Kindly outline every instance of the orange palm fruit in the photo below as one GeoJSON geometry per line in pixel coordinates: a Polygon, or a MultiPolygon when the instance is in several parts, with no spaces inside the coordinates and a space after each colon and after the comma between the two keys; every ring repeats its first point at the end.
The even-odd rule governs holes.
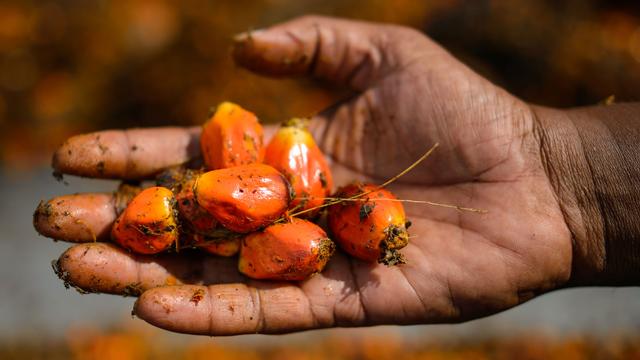
{"type": "Polygon", "coordinates": [[[154,254],[168,249],[177,239],[179,235],[175,209],[175,199],[171,190],[163,187],[150,187],[137,194],[116,221],[112,230],[112,237],[114,241],[123,247],[137,253],[144,254],[154,254]]]}
{"type": "Polygon", "coordinates": [[[211,254],[220,256],[229,257],[236,255],[239,252],[241,240],[239,237],[209,237],[198,234],[193,235],[192,245],[211,254]]]}
{"type": "Polygon", "coordinates": [[[272,167],[264,164],[252,164],[207,172],[197,178],[194,187],[194,191],[198,204],[208,211],[221,225],[232,231],[240,233],[247,233],[268,225],[281,217],[288,207],[290,200],[290,190],[288,182],[282,174],[272,167]]]}
{"type": "Polygon", "coordinates": [[[288,280],[303,280],[315,273],[322,271],[335,250],[335,244],[328,238],[326,233],[317,225],[309,221],[293,217],[289,222],[274,224],[267,227],[261,231],[252,233],[244,237],[241,244],[238,268],[240,272],[253,279],[288,280]]]}
{"type": "Polygon", "coordinates": [[[183,167],[175,167],[166,170],[160,174],[156,179],[157,185],[166,187],[170,189],[174,192],[176,200],[176,206],[179,218],[183,231],[188,233],[204,235],[213,235],[219,229],[217,220],[197,203],[193,190],[196,178],[204,172],[197,170],[187,169],[183,167]]]}
{"type": "Polygon", "coordinates": [[[210,119],[204,124],[200,140],[201,149],[206,167],[211,170],[262,162],[264,156],[263,135],[263,129],[255,115],[239,106],[230,102],[223,102],[218,107],[210,119]]]}
{"type": "MultiPolygon", "coordinates": [[[[264,163],[272,166],[286,176],[295,193],[295,197],[289,207],[298,211],[305,210],[321,205],[330,193],[333,185],[332,174],[324,155],[306,128],[305,119],[293,118],[283,124],[267,146],[265,154],[264,163]]],[[[317,211],[307,214],[312,217],[317,211]]]]}
{"type": "Polygon", "coordinates": [[[352,183],[340,189],[335,197],[348,198],[367,192],[372,191],[354,201],[346,201],[330,206],[328,213],[328,226],[336,241],[343,250],[354,257],[371,262],[376,261],[388,265],[392,265],[404,263],[404,258],[398,250],[406,246],[409,240],[407,229],[408,224],[402,203],[397,201],[395,196],[389,191],[370,184],[352,183]]]}

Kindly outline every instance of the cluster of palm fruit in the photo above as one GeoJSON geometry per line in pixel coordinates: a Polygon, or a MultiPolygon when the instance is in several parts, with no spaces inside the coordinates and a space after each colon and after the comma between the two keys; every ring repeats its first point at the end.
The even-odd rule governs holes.
{"type": "Polygon", "coordinates": [[[335,250],[334,243],[320,224],[325,224],[331,236],[346,253],[362,260],[393,265],[404,262],[398,250],[408,244],[407,222],[402,203],[396,201],[392,192],[375,185],[355,182],[342,187],[332,196],[333,181],[331,170],[324,155],[307,129],[305,119],[294,119],[284,122],[268,145],[263,145],[263,129],[255,115],[235,104],[221,103],[204,126],[200,140],[204,164],[203,169],[174,168],[166,170],[157,177],[157,185],[140,191],[129,203],[112,227],[112,240],[128,250],[143,254],[155,254],[174,248],[194,247],[219,256],[233,256],[239,253],[238,270],[253,279],[302,280],[324,268],[335,250]]]}

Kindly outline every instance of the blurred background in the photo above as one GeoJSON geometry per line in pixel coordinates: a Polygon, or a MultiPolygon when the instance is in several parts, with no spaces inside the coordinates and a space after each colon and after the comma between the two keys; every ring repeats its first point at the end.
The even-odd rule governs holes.
{"type": "Polygon", "coordinates": [[[245,336],[230,338],[191,337],[158,331],[129,315],[133,299],[112,296],[82,295],[64,288],[49,265],[67,246],[37,236],[31,225],[31,215],[38,202],[58,194],[82,191],[111,191],[115,183],[69,178],[69,186],[52,179],[49,164],[51,151],[67,137],[81,132],[120,127],[201,124],[211,106],[228,99],[256,112],[264,122],[277,122],[289,117],[311,115],[337,99],[342,92],[305,79],[279,80],[260,78],[234,66],[229,56],[232,37],[235,33],[262,27],[299,15],[313,13],[408,25],[424,31],[477,71],[527,101],[551,106],[566,107],[596,104],[614,95],[617,101],[640,101],[640,2],[604,0],[443,0],[421,1],[289,0],[235,1],[103,0],[3,0],[0,4],[0,197],[0,274],[4,275],[0,295],[0,358],[191,358],[214,357],[218,359],[253,358],[300,359],[304,358],[415,359],[466,358],[640,358],[640,288],[577,289],[554,292],[496,316],[460,325],[448,325],[326,330],[281,336],[245,336]]]}

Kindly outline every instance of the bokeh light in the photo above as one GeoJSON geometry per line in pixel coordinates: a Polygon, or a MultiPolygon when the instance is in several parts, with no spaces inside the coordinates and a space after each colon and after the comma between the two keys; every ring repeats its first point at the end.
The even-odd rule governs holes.
{"type": "Polygon", "coordinates": [[[341,92],[307,80],[277,80],[260,78],[236,67],[229,58],[232,35],[236,33],[269,25],[301,14],[316,13],[408,25],[425,31],[477,71],[528,101],[554,106],[572,106],[592,104],[612,94],[619,100],[635,100],[640,92],[640,34],[639,6],[633,1],[517,1],[484,0],[478,1],[437,0],[433,1],[311,1],[275,0],[250,1],[160,0],[72,1],[9,1],[0,5],[0,124],[0,163],[9,168],[27,168],[47,162],[51,150],[66,137],[78,132],[116,127],[200,124],[210,107],[224,100],[233,100],[258,113],[264,122],[275,122],[290,116],[305,116],[318,111],[341,96],[341,92]],[[33,131],[38,127],[54,127],[55,131],[33,131]],[[11,142],[16,136],[24,140],[20,147],[11,142]]]}

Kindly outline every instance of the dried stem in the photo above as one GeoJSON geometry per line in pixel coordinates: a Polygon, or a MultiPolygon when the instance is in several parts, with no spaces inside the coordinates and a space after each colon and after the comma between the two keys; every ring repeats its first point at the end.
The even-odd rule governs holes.
{"type": "Polygon", "coordinates": [[[369,194],[377,190],[385,187],[389,185],[397,180],[413,169],[432,154],[435,149],[439,146],[439,143],[435,143],[430,149],[417,160],[412,164],[401,172],[388,180],[379,186],[372,190],[357,194],[348,198],[340,198],[336,200],[327,202],[323,204],[304,210],[288,215],[292,217],[298,216],[322,208],[337,204],[342,202],[351,200],[359,198],[369,194]]]}
{"type": "MultiPolygon", "coordinates": [[[[383,188],[389,185],[397,180],[412,170],[418,165],[432,154],[439,145],[439,143],[435,143],[431,148],[416,161],[404,170],[381,185],[376,188],[378,189],[383,188]]],[[[362,194],[359,196],[363,196],[367,194],[375,191],[376,190],[371,190],[362,194]]]]}
{"type": "MultiPolygon", "coordinates": [[[[378,198],[374,201],[381,201],[404,202],[409,203],[426,204],[441,207],[455,209],[459,211],[465,211],[481,213],[488,213],[487,210],[477,208],[465,207],[454,205],[423,200],[401,199],[378,198]]],[[[333,201],[360,201],[365,202],[369,199],[355,198],[357,199],[345,198],[340,198],[331,197],[323,199],[333,201]]]]}

